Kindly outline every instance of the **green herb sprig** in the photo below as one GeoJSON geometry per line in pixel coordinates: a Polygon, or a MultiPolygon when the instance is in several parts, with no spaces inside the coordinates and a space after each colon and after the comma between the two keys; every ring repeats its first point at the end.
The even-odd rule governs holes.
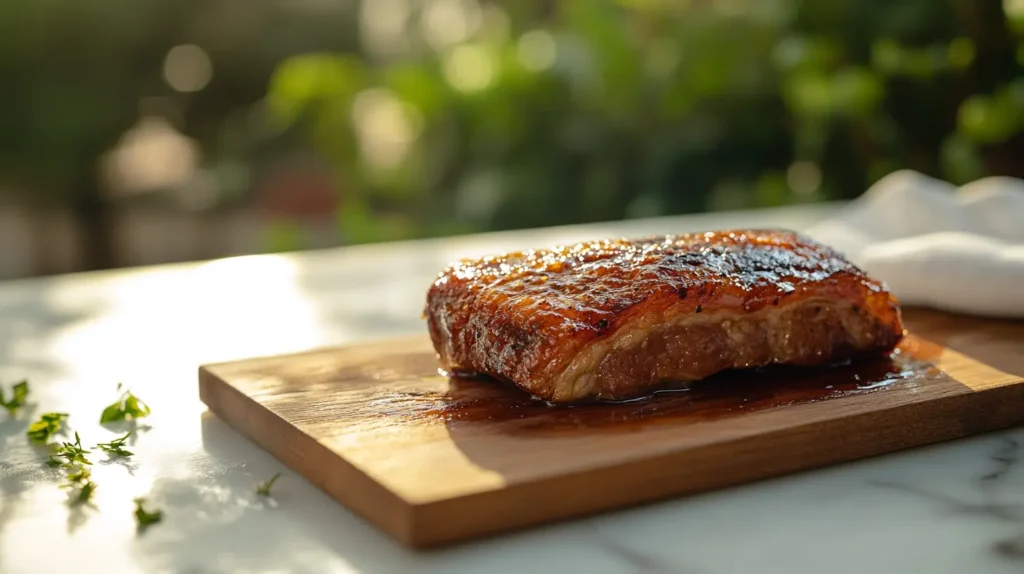
{"type": "Polygon", "coordinates": [[[14,384],[12,388],[12,396],[8,401],[5,397],[3,388],[0,388],[0,405],[8,411],[11,415],[15,415],[20,407],[25,405],[29,392],[28,380],[23,380],[14,384]]]}
{"type": "MultiPolygon", "coordinates": [[[[74,432],[74,441],[50,442],[56,437],[64,433],[69,414],[60,412],[46,412],[31,424],[25,432],[30,439],[46,444],[52,451],[46,462],[52,466],[61,467],[65,472],[59,488],[71,490],[69,503],[75,505],[90,503],[99,485],[92,480],[92,462],[88,457],[94,452],[83,447],[79,432],[74,432]]],[[[135,420],[151,415],[151,407],[128,390],[118,384],[119,399],[103,410],[100,419],[101,424],[135,420]]],[[[155,508],[147,509],[145,497],[133,498],[134,508],[133,513],[139,532],[163,521],[163,511],[155,508]]],[[[25,405],[29,394],[28,381],[22,381],[13,385],[10,400],[0,388],[0,405],[12,414],[25,405]]],[[[108,442],[97,443],[94,448],[113,456],[125,457],[134,456],[133,452],[126,448],[129,438],[135,433],[135,428],[108,442]]],[[[282,473],[278,473],[255,486],[256,495],[268,497],[282,473]]]]}
{"type": "MultiPolygon", "coordinates": [[[[104,409],[101,415],[100,423],[104,424],[129,420],[133,420],[144,417],[149,416],[151,412],[150,406],[130,392],[132,391],[126,389],[121,395],[119,399],[104,409]]],[[[122,389],[122,384],[118,384],[118,391],[122,389]]]]}
{"type": "Polygon", "coordinates": [[[69,413],[49,412],[41,415],[39,419],[31,423],[26,432],[29,438],[36,441],[43,442],[47,442],[52,437],[60,433],[63,429],[63,422],[69,417],[69,413]]]}
{"type": "Polygon", "coordinates": [[[271,493],[271,488],[281,475],[281,473],[277,473],[267,481],[261,482],[256,486],[256,493],[260,496],[269,497],[271,493]]]}
{"type": "Polygon", "coordinates": [[[92,451],[83,448],[79,434],[75,431],[75,443],[65,442],[55,448],[55,453],[50,456],[48,463],[52,466],[61,466],[70,467],[76,465],[90,465],[93,463],[84,456],[92,451]],[[59,460],[62,456],[65,460],[63,461],[59,460]]]}
{"type": "Polygon", "coordinates": [[[65,481],[60,487],[76,491],[72,499],[72,503],[79,504],[88,502],[92,497],[98,485],[91,480],[91,472],[89,468],[85,467],[74,467],[65,477],[65,481]]]}
{"type": "Polygon", "coordinates": [[[134,514],[138,528],[141,532],[152,525],[161,521],[163,514],[161,510],[146,511],[144,507],[146,500],[142,497],[134,498],[135,508],[134,514]]]}
{"type": "Polygon", "coordinates": [[[126,450],[124,446],[127,440],[133,431],[128,431],[125,435],[106,443],[100,443],[95,446],[108,454],[125,457],[133,456],[133,452],[126,450]]]}

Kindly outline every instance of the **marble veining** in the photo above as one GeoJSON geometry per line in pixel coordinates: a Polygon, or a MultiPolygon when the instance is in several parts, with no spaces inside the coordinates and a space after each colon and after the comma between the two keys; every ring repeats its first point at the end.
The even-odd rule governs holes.
{"type": "Polygon", "coordinates": [[[874,480],[870,482],[874,485],[883,488],[895,489],[925,499],[950,514],[977,517],[996,522],[1012,525],[1017,532],[1009,536],[992,541],[989,548],[999,557],[1024,564],[1024,484],[1015,473],[1020,474],[1021,444],[1024,439],[1013,436],[1004,436],[992,450],[988,458],[990,468],[977,476],[962,493],[954,493],[934,491],[925,486],[906,484],[894,481],[874,480]],[[981,500],[971,500],[973,494],[982,494],[981,500]]]}
{"type": "Polygon", "coordinates": [[[630,546],[619,541],[602,535],[599,530],[589,529],[589,535],[602,553],[606,554],[611,558],[624,564],[638,574],[686,574],[697,573],[694,569],[685,565],[685,560],[667,560],[661,557],[630,546]]]}

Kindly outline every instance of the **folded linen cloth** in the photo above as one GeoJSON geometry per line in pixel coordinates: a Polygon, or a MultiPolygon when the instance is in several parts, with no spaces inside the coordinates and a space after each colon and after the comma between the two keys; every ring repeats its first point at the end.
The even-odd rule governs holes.
{"type": "Polygon", "coordinates": [[[809,236],[840,251],[865,271],[883,281],[903,305],[921,305],[949,311],[991,317],[1024,318],[1024,180],[1005,177],[989,177],[958,187],[910,170],[893,173],[880,180],[836,217],[819,223],[806,231],[809,236]]]}

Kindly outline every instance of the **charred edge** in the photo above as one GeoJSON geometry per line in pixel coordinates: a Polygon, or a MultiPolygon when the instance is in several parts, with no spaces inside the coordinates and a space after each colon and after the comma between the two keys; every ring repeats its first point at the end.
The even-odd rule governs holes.
{"type": "Polygon", "coordinates": [[[680,299],[685,299],[687,296],[688,292],[688,288],[684,286],[685,287],[680,287],[677,291],[678,295],[680,299]]]}
{"type": "Polygon", "coordinates": [[[701,313],[702,311],[702,306],[700,305],[698,305],[695,310],[696,313],[701,313]]]}
{"type": "Polygon", "coordinates": [[[602,331],[606,329],[608,326],[608,321],[605,319],[600,319],[597,324],[597,328],[602,331]]]}

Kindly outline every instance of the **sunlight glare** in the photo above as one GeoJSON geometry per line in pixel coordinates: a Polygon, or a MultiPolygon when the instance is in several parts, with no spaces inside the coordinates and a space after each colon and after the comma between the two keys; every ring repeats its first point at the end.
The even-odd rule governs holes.
{"type": "Polygon", "coordinates": [[[103,158],[103,169],[105,178],[112,192],[124,195],[141,192],[180,187],[190,181],[200,160],[200,152],[197,143],[180,133],[163,117],[143,117],[123,135],[116,147],[103,158]]]}
{"type": "Polygon", "coordinates": [[[442,50],[460,43],[466,40],[479,30],[482,22],[482,12],[479,4],[474,0],[431,0],[424,9],[421,22],[423,36],[432,47],[437,50],[442,50]]]}
{"type": "Polygon", "coordinates": [[[408,0],[374,0],[362,2],[359,26],[360,39],[363,46],[370,53],[379,56],[391,55],[402,51],[406,45],[406,27],[410,12],[408,0]]]}
{"type": "Polygon", "coordinates": [[[390,89],[374,88],[362,92],[356,96],[352,108],[352,118],[356,131],[363,159],[372,167],[379,169],[389,169],[400,165],[419,135],[422,128],[422,120],[413,108],[404,104],[390,89]]]}
{"type": "Polygon", "coordinates": [[[799,161],[792,164],[787,171],[787,182],[794,193],[801,196],[813,195],[820,187],[822,180],[822,174],[820,169],[814,162],[806,161],[799,161]]]}
{"type": "Polygon", "coordinates": [[[524,34],[519,40],[517,46],[517,55],[520,62],[526,69],[533,71],[542,71],[551,67],[555,63],[557,52],[557,45],[551,34],[543,30],[533,30],[524,34]]]}
{"type": "Polygon", "coordinates": [[[190,44],[174,46],[166,55],[163,70],[164,78],[168,85],[176,91],[185,93],[201,91],[211,80],[213,75],[212,62],[208,54],[198,46],[190,44]]]}
{"type": "Polygon", "coordinates": [[[482,46],[464,45],[457,48],[446,58],[444,71],[447,80],[455,88],[463,92],[469,93],[481,91],[490,86],[494,78],[494,64],[488,52],[482,46]]]}
{"type": "Polygon", "coordinates": [[[296,263],[282,256],[263,255],[224,259],[172,271],[145,273],[118,280],[117,289],[96,289],[103,298],[91,298],[74,284],[45,293],[50,308],[68,313],[103,309],[102,318],[75,323],[57,333],[50,343],[48,352],[63,359],[72,369],[70,375],[108,376],[113,380],[136,377],[149,382],[159,382],[159,377],[177,374],[152,372],[151,365],[172,362],[188,365],[190,371],[201,363],[307,349],[323,340],[323,328],[315,306],[304,294],[298,280],[296,263]]]}

